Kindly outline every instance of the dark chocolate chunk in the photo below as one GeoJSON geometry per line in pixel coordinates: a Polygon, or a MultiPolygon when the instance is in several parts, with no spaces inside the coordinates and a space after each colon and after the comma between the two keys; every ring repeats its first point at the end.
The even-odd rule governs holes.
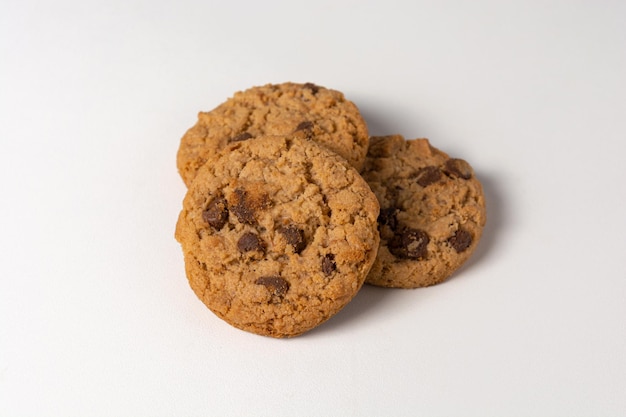
{"type": "Polygon", "coordinates": [[[223,197],[219,197],[212,200],[209,204],[207,208],[202,213],[202,218],[212,227],[217,230],[221,230],[223,226],[224,226],[228,219],[228,214],[227,201],[223,197]]]}
{"type": "Polygon", "coordinates": [[[335,256],[336,255],[328,253],[324,256],[322,260],[322,272],[327,276],[332,274],[336,269],[336,264],[334,260],[335,256]]]}
{"type": "Polygon", "coordinates": [[[304,88],[311,90],[312,93],[315,94],[318,92],[320,87],[316,85],[313,83],[308,82],[303,85],[304,88]]]}
{"type": "Polygon", "coordinates": [[[387,226],[393,230],[396,230],[398,223],[396,215],[399,209],[393,207],[381,209],[377,221],[380,226],[387,226]]]}
{"type": "Polygon", "coordinates": [[[266,276],[258,278],[255,282],[255,284],[264,286],[275,295],[282,296],[286,294],[290,287],[289,282],[279,276],[266,276]]]}
{"type": "Polygon", "coordinates": [[[442,174],[439,168],[434,166],[428,166],[418,170],[416,174],[416,181],[420,186],[425,187],[434,183],[438,182],[441,178],[442,174]]]}
{"type": "Polygon", "coordinates": [[[430,239],[427,233],[419,229],[405,228],[403,231],[396,234],[391,242],[388,243],[388,247],[391,253],[397,257],[416,260],[420,260],[426,257],[427,253],[427,247],[430,239]]]}
{"type": "Polygon", "coordinates": [[[314,126],[313,122],[307,121],[302,121],[304,122],[299,123],[295,130],[295,132],[303,130],[311,130],[314,126]]]}
{"type": "Polygon", "coordinates": [[[307,245],[304,234],[304,231],[300,229],[293,225],[289,225],[278,228],[278,232],[284,236],[288,244],[292,246],[295,253],[299,253],[303,251],[307,245]]]}
{"type": "Polygon", "coordinates": [[[235,142],[244,141],[249,139],[253,137],[253,135],[248,132],[244,132],[235,136],[230,139],[230,142],[235,142]]]}
{"type": "Polygon", "coordinates": [[[238,241],[237,246],[240,252],[258,251],[265,252],[265,244],[261,238],[257,234],[249,232],[247,232],[242,235],[238,241]]]}
{"type": "Polygon", "coordinates": [[[444,171],[448,176],[453,177],[457,177],[468,180],[472,177],[472,168],[465,160],[452,158],[447,160],[444,167],[444,171]]]}
{"type": "Polygon", "coordinates": [[[234,200],[231,204],[230,209],[241,223],[253,225],[256,221],[254,214],[254,210],[253,206],[249,200],[248,193],[244,190],[239,188],[234,191],[234,200]]]}
{"type": "Polygon", "coordinates": [[[473,238],[471,233],[463,229],[458,229],[454,235],[447,239],[447,241],[458,254],[464,251],[472,244],[473,238]]]}

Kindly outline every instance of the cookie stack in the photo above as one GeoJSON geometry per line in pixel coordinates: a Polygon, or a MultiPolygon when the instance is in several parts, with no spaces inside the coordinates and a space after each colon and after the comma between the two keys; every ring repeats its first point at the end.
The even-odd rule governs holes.
{"type": "Polygon", "coordinates": [[[339,92],[312,84],[285,83],[255,87],[238,93],[210,112],[200,112],[197,123],[183,135],[177,157],[178,169],[188,189],[176,227],[176,237],[183,249],[186,272],[191,288],[210,310],[236,328],[271,337],[292,337],[304,333],[332,317],[354,297],[364,283],[388,287],[413,288],[441,283],[469,257],[478,243],[485,221],[485,205],[481,186],[468,162],[450,157],[431,146],[427,139],[406,140],[400,135],[368,138],[367,126],[356,105],[339,92]]]}

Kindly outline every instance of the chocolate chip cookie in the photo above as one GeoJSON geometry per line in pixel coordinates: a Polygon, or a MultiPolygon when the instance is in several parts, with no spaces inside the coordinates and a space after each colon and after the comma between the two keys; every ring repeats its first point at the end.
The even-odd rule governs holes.
{"type": "Polygon", "coordinates": [[[477,245],[486,221],[485,203],[482,187],[470,165],[462,159],[451,158],[446,154],[430,145],[427,139],[405,140],[400,134],[381,137],[372,137],[364,169],[362,174],[378,198],[381,208],[378,220],[381,242],[377,258],[365,282],[375,285],[387,287],[414,288],[436,284],[446,279],[470,257],[477,245]]]}
{"type": "Polygon", "coordinates": [[[346,99],[342,93],[310,83],[301,84],[288,82],[280,84],[259,86],[235,93],[232,97],[211,111],[199,113],[197,123],[187,131],[181,140],[177,156],[178,171],[188,187],[197,171],[209,157],[230,143],[246,140],[264,135],[286,135],[293,134],[316,141],[345,158],[353,166],[358,170],[362,168],[369,141],[367,126],[358,109],[354,103],[346,99]]]}
{"type": "Polygon", "coordinates": [[[330,318],[349,302],[361,287],[374,261],[379,243],[377,224],[380,205],[366,182],[346,160],[313,141],[293,135],[289,136],[269,136],[229,144],[199,169],[186,194],[176,228],[176,238],[182,245],[187,275],[192,290],[215,314],[234,326],[253,333],[275,337],[289,337],[299,335],[330,318]]]}

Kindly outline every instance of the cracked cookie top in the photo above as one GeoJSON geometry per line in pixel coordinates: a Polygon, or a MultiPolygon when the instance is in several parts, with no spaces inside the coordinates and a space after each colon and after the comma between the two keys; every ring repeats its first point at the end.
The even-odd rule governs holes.
{"type": "Polygon", "coordinates": [[[362,174],[379,200],[381,209],[378,220],[381,240],[377,258],[367,279],[366,283],[387,287],[414,288],[436,284],[446,279],[468,259],[478,244],[486,219],[485,203],[482,187],[470,165],[462,159],[452,158],[430,145],[427,139],[405,140],[400,134],[371,138],[370,146],[362,174]]]}
{"type": "Polygon", "coordinates": [[[188,187],[199,169],[206,160],[230,143],[241,141],[264,135],[292,135],[312,139],[345,158],[353,166],[358,170],[362,168],[369,142],[367,126],[358,109],[354,103],[346,99],[342,93],[310,83],[284,83],[254,87],[238,93],[211,111],[199,113],[197,123],[185,133],[181,140],[177,156],[177,164],[180,175],[188,187]]]}
{"type": "Polygon", "coordinates": [[[377,199],[363,179],[345,160],[311,140],[293,136],[267,136],[229,144],[199,169],[185,196],[176,229],[176,238],[182,245],[188,279],[194,292],[214,313],[234,326],[254,333],[276,337],[296,336],[324,322],[348,303],[361,287],[375,258],[379,242],[377,227],[379,208],[377,199]]]}

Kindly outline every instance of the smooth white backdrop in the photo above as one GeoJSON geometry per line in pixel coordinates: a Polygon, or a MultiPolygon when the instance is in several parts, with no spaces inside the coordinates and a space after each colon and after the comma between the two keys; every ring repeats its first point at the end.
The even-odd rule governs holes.
{"type": "Polygon", "coordinates": [[[0,18],[0,416],[416,416],[626,416],[626,164],[626,2],[614,1],[320,1],[63,1],[3,0],[0,18]],[[485,187],[489,221],[476,255],[444,285],[409,291],[365,287],[351,303],[329,322],[297,339],[275,340],[241,332],[220,321],[197,300],[186,283],[181,251],[172,234],[185,189],[176,172],[175,157],[180,137],[195,121],[197,112],[217,106],[236,91],[267,82],[313,82],[342,91],[360,107],[372,134],[400,133],[409,138],[428,137],[436,147],[471,162],[485,187]]]}

